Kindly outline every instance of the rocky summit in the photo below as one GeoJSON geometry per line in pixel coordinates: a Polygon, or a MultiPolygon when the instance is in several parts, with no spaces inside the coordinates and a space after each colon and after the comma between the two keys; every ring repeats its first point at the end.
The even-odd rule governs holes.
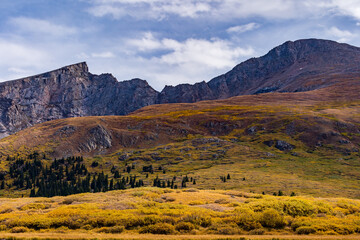
{"type": "Polygon", "coordinates": [[[93,75],[89,71],[85,62],[68,66],[46,73],[21,79],[0,83],[0,134],[1,138],[38,123],[56,119],[86,116],[119,115],[125,115],[145,106],[166,103],[190,103],[205,100],[223,99],[235,96],[273,92],[296,92],[307,91],[329,86],[342,80],[352,78],[360,74],[360,48],[327,40],[309,39],[293,42],[289,41],[273,49],[267,54],[259,58],[252,58],[236,66],[230,71],[207,82],[202,82],[194,84],[183,84],[176,86],[166,86],[160,93],[154,90],[145,80],[135,79],[119,82],[110,74],[93,75]]]}
{"type": "Polygon", "coordinates": [[[98,115],[123,115],[150,104],[154,104],[158,93],[143,80],[135,79],[128,81],[119,82],[110,74],[106,74],[96,75],[89,73],[86,63],[78,63],[50,72],[22,79],[6,82],[0,84],[0,103],[1,109],[0,130],[1,132],[0,137],[4,137],[8,135],[38,123],[56,119],[75,117],[98,115]]]}

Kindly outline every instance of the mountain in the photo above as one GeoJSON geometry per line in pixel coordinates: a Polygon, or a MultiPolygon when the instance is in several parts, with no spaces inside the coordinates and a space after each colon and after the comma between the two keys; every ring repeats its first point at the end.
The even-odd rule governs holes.
{"type": "Polygon", "coordinates": [[[158,103],[194,102],[204,100],[222,99],[242,95],[256,94],[270,92],[295,92],[312,90],[328,86],[339,81],[342,77],[351,78],[359,75],[360,71],[360,48],[327,40],[311,39],[306,39],[293,42],[289,41],[273,49],[263,57],[250,59],[236,66],[230,71],[207,82],[203,82],[193,85],[183,84],[173,87],[168,85],[160,94],[158,103]]]}
{"type": "Polygon", "coordinates": [[[59,119],[73,117],[97,115],[124,115],[142,107],[155,103],[157,93],[154,89],[150,87],[146,81],[138,79],[134,79],[129,81],[118,82],[111,74],[106,74],[96,75],[89,73],[86,63],[80,63],[61,68],[57,70],[42,74],[22,79],[0,83],[0,137],[3,137],[35,124],[55,119],[59,119]]]}
{"type": "MultiPolygon", "coordinates": [[[[110,74],[94,75],[89,73],[85,62],[68,66],[52,72],[1,84],[0,91],[2,98],[2,116],[4,133],[12,133],[7,128],[14,132],[22,128],[26,128],[0,140],[0,174],[6,181],[6,191],[14,189],[13,184],[21,182],[22,165],[20,159],[36,160],[40,156],[46,166],[56,158],[84,156],[83,167],[93,174],[103,172],[112,177],[117,169],[126,178],[131,179],[135,176],[144,181],[146,186],[150,186],[159,179],[167,181],[175,178],[179,185],[186,175],[196,180],[196,188],[235,189],[259,193],[283,192],[325,197],[330,196],[359,198],[360,178],[359,154],[360,150],[360,82],[358,48],[323,40],[302,40],[294,42],[288,42],[272,50],[264,57],[249,60],[237,66],[231,71],[208,82],[167,87],[159,94],[144,81],[137,79],[118,83],[110,74]],[[19,181],[16,174],[9,172],[16,167],[19,171],[19,181]],[[225,181],[225,175],[231,175],[231,181],[225,181]],[[126,114],[126,116],[103,116],[126,114]]],[[[30,195],[30,188],[18,187],[17,194],[30,195]]]]}
{"type": "Polygon", "coordinates": [[[139,79],[119,82],[110,74],[93,75],[89,72],[86,63],[81,63],[68,66],[47,73],[8,82],[0,83],[0,137],[4,137],[35,124],[57,119],[86,116],[119,115],[125,115],[148,105],[168,103],[190,103],[205,100],[223,99],[235,96],[273,92],[294,92],[314,90],[352,79],[360,74],[360,48],[327,40],[308,39],[293,42],[289,41],[275,48],[263,57],[250,59],[236,66],[230,71],[207,82],[201,82],[193,85],[183,84],[176,86],[166,86],[160,93],[154,90],[146,81],[139,79]]]}
{"type": "Polygon", "coordinates": [[[196,178],[196,188],[239,189],[246,191],[272,193],[281,190],[287,193],[308,194],[315,196],[330,196],[359,198],[360,178],[359,154],[360,150],[360,103],[359,99],[360,77],[349,81],[336,83],[331,86],[306,92],[286,93],[270,93],[240,96],[222,100],[203,101],[194,103],[161,104],[144,107],[126,116],[96,116],[61,119],[45,122],[23,130],[0,140],[0,169],[6,172],[10,165],[14,163],[13,159],[29,156],[36,151],[47,156],[44,161],[48,163],[54,158],[77,156],[84,156],[84,163],[91,172],[104,172],[112,175],[113,169],[118,169],[124,177],[137,176],[150,186],[156,177],[165,180],[176,178],[179,182],[186,175],[196,178]],[[218,176],[231,174],[231,180],[224,184],[218,176]],[[149,165],[155,170],[155,174],[146,175],[149,165]],[[130,165],[135,168],[130,172],[126,172],[130,165]]]}

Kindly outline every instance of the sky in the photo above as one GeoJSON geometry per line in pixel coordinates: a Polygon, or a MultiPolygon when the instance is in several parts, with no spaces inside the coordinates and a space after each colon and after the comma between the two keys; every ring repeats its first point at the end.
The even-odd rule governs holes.
{"type": "Polygon", "coordinates": [[[11,80],[53,70],[71,64],[86,61],[89,67],[90,72],[96,74],[111,73],[120,81],[136,78],[146,79],[154,89],[161,91],[164,86],[207,81],[230,70],[236,65],[250,58],[262,56],[276,46],[289,40],[294,41],[299,39],[312,38],[329,39],[353,45],[360,46],[360,0],[199,0],[0,0],[0,81],[11,80]]]}

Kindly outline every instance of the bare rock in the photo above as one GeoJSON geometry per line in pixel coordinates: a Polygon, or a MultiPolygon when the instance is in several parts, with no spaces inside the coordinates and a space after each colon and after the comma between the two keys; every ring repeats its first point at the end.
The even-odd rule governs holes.
{"type": "Polygon", "coordinates": [[[94,150],[102,150],[110,148],[112,145],[112,137],[110,133],[101,125],[99,125],[89,130],[90,137],[87,138],[85,143],[82,143],[80,147],[82,151],[89,152],[93,151],[94,150]]]}
{"type": "Polygon", "coordinates": [[[282,151],[289,151],[294,149],[295,147],[295,146],[291,144],[286,142],[287,141],[277,140],[275,146],[278,149],[282,151]]]}

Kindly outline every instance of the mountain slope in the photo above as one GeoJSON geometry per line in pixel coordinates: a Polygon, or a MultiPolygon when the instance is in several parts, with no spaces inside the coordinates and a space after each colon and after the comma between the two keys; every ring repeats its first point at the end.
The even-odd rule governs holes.
{"type": "Polygon", "coordinates": [[[86,154],[90,156],[98,154],[108,154],[116,151],[120,148],[141,148],[174,142],[189,135],[214,136],[226,136],[238,133],[248,135],[249,128],[258,125],[262,132],[272,134],[276,130],[293,137],[291,132],[295,130],[296,134],[320,135],[315,138],[311,137],[301,140],[301,135],[296,135],[296,140],[300,140],[311,148],[317,147],[317,140],[329,141],[333,144],[338,145],[339,141],[351,139],[346,134],[356,134],[351,138],[354,144],[345,144],[346,148],[351,146],[356,148],[360,147],[360,140],[357,135],[360,122],[359,115],[360,114],[358,93],[360,89],[360,82],[358,78],[354,80],[317,90],[295,93],[270,93],[258,95],[242,96],[221,100],[203,101],[196,103],[164,104],[145,107],[127,116],[98,116],[62,119],[39,124],[19,132],[0,141],[2,149],[17,149],[24,146],[31,148],[52,143],[55,148],[51,148],[53,156],[60,157],[79,154],[86,154]],[[299,126],[291,125],[299,119],[305,120],[299,126]],[[344,131],[349,133],[340,134],[339,125],[344,125],[344,131]],[[331,131],[335,133],[327,139],[322,137],[331,131]],[[293,130],[289,132],[285,131],[288,124],[293,130]],[[278,126],[271,125],[276,121],[278,126]]]}
{"type": "Polygon", "coordinates": [[[149,86],[147,82],[141,79],[119,82],[110,74],[93,75],[89,72],[86,63],[75,64],[50,72],[22,79],[0,83],[0,138],[41,122],[72,117],[110,115],[125,115],[143,107],[154,104],[173,103],[188,103],[206,100],[224,99],[234,96],[271,92],[295,92],[313,90],[354,79],[360,74],[360,48],[325,40],[309,39],[286,43],[275,48],[263,57],[250,59],[238,65],[232,70],[225,74],[215,78],[208,82],[201,82],[193,85],[183,84],[174,87],[168,86],[159,93],[149,86]]]}
{"type": "Polygon", "coordinates": [[[110,74],[94,75],[88,72],[88,68],[85,62],[72,65],[50,72],[18,80],[0,83],[0,137],[3,137],[35,124],[55,119],[59,119],[73,117],[97,115],[124,115],[146,105],[154,104],[157,92],[150,87],[147,82],[139,79],[134,79],[129,81],[119,82],[110,74]]]}
{"type": "Polygon", "coordinates": [[[28,155],[35,151],[46,154],[49,159],[77,155],[85,156],[87,167],[93,171],[110,172],[113,166],[129,177],[134,174],[144,180],[146,172],[141,169],[150,165],[157,170],[145,180],[149,186],[156,176],[164,180],[177,176],[189,175],[196,178],[198,188],[235,189],[267,193],[282,190],[289,194],[293,191],[297,193],[321,196],[345,196],[359,198],[360,176],[359,154],[360,144],[360,102],[358,96],[360,90],[359,77],[313,91],[292,93],[271,93],[235,97],[223,100],[204,101],[196,103],[188,103],[153,105],[141,109],[127,116],[101,116],[61,119],[39,124],[0,140],[1,167],[5,172],[11,162],[7,160],[7,156],[16,157],[28,155]],[[222,174],[230,174],[233,179],[225,184],[218,177],[222,174]],[[130,173],[125,173],[126,166],[135,166],[135,170],[130,173]],[[92,161],[98,162],[99,166],[91,169],[92,161]]]}
{"type": "Polygon", "coordinates": [[[295,92],[312,90],[328,86],[336,82],[341,81],[342,76],[351,77],[355,77],[359,75],[360,71],[360,49],[346,44],[340,44],[334,41],[313,39],[306,39],[293,42],[289,41],[273,49],[263,57],[250,59],[238,65],[228,72],[211,80],[207,83],[204,82],[193,85],[189,85],[183,84],[175,87],[167,86],[160,94],[158,103],[192,102],[203,100],[222,99],[234,96],[272,92],[295,92]]]}

